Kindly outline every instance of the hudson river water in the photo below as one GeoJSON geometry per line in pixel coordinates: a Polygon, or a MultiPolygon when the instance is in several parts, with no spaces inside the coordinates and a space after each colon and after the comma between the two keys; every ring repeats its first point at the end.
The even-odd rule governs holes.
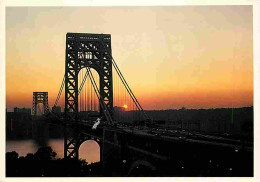
{"type": "MultiPolygon", "coordinates": [[[[35,153],[38,149],[38,147],[36,143],[32,140],[10,140],[6,142],[6,152],[16,151],[19,155],[20,156],[25,156],[29,153],[35,153]]],[[[84,159],[89,163],[94,162],[98,162],[100,159],[100,148],[98,144],[94,141],[92,140],[88,140],[81,145],[79,153],[79,158],[84,159]]],[[[56,158],[63,158],[63,139],[50,139],[48,142],[48,146],[50,146],[57,154],[56,158]]]]}

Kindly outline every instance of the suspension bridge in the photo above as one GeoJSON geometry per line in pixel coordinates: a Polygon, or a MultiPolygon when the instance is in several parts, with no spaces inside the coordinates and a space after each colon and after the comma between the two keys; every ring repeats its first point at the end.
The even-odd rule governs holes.
{"type": "Polygon", "coordinates": [[[100,161],[102,162],[106,176],[124,176],[138,175],[141,169],[143,175],[186,176],[195,176],[199,174],[203,176],[212,175],[216,175],[221,176],[242,174],[250,176],[252,167],[252,143],[233,139],[211,136],[201,133],[193,133],[184,131],[153,127],[153,120],[146,113],[131,89],[115,61],[112,55],[111,42],[111,35],[105,34],[67,33],[66,38],[66,50],[65,73],[53,108],[57,107],[63,92],[65,93],[64,101],[65,107],[63,115],[58,115],[50,111],[48,104],[48,93],[44,92],[33,92],[33,114],[37,116],[37,112],[41,112],[46,121],[59,124],[64,128],[64,157],[79,159],[79,146],[85,141],[91,139],[96,141],[100,147],[100,161]],[[43,111],[40,111],[38,104],[43,103],[44,107],[43,111]],[[240,162],[251,167],[244,169],[240,162]],[[209,167],[213,170],[208,171],[209,167]]]}

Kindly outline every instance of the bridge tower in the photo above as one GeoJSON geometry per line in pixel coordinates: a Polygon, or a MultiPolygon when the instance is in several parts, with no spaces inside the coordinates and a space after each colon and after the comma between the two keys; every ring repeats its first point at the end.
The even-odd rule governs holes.
{"type": "Polygon", "coordinates": [[[43,103],[44,111],[43,115],[44,113],[45,115],[48,111],[49,113],[48,97],[48,92],[33,92],[33,102],[32,111],[32,115],[36,116],[37,114],[37,106],[39,103],[43,103]]]}
{"type": "MultiPolygon", "coordinates": [[[[78,120],[78,75],[81,69],[86,68],[92,68],[96,70],[99,76],[100,99],[105,105],[112,118],[113,114],[113,91],[112,70],[111,47],[111,36],[108,34],[96,34],[74,33],[67,33],[66,38],[66,50],[65,73],[65,123],[64,146],[64,157],[78,158],[78,151],[80,144],[80,138],[79,133],[77,128],[78,120]],[[72,125],[75,127],[69,131],[69,129],[68,125],[72,125]]],[[[100,115],[103,116],[104,112],[100,105],[100,115]]]]}

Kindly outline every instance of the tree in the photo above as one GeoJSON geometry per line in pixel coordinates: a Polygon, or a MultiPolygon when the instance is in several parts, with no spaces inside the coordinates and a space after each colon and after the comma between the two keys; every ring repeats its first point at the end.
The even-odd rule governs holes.
{"type": "Polygon", "coordinates": [[[11,152],[7,152],[6,155],[6,160],[13,160],[18,159],[19,155],[17,152],[13,151],[11,152]]]}
{"type": "Polygon", "coordinates": [[[44,160],[50,160],[55,158],[57,154],[57,153],[53,151],[51,147],[41,147],[41,149],[40,147],[36,153],[35,152],[35,156],[37,159],[44,160]]]}
{"type": "Polygon", "coordinates": [[[184,110],[188,110],[184,107],[182,107],[181,110],[186,111],[184,110]]]}

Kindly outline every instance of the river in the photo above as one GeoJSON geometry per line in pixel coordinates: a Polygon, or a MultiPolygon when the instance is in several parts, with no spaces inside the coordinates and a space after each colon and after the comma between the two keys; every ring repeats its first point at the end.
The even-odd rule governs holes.
{"type": "MultiPolygon", "coordinates": [[[[18,155],[21,156],[25,156],[29,153],[35,153],[38,149],[39,146],[33,141],[35,140],[8,140],[6,143],[6,152],[10,152],[15,151],[20,154],[18,155]]],[[[80,146],[79,155],[80,160],[81,159],[85,159],[88,163],[96,162],[100,161],[100,148],[98,144],[94,141],[93,140],[89,140],[85,142],[80,146]]],[[[64,140],[62,139],[50,139],[48,142],[48,146],[50,146],[57,154],[56,158],[63,158],[63,144],[64,140]]]]}

